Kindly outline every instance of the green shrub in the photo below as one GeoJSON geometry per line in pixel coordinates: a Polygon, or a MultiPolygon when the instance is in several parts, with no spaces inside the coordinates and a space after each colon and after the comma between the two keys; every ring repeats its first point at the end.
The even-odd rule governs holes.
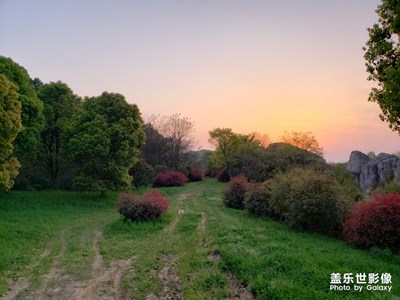
{"type": "Polygon", "coordinates": [[[151,184],[154,176],[155,172],[152,166],[146,163],[144,160],[141,159],[137,161],[137,163],[130,169],[129,173],[132,177],[132,182],[135,187],[138,188],[141,186],[146,186],[151,184]]]}
{"type": "Polygon", "coordinates": [[[350,198],[354,200],[360,200],[362,197],[362,193],[358,185],[356,177],[350,172],[347,169],[347,167],[345,163],[337,163],[331,165],[331,170],[334,174],[335,178],[341,186],[346,195],[350,198]]]}
{"type": "Polygon", "coordinates": [[[374,190],[375,193],[382,194],[395,193],[400,194],[400,184],[396,182],[390,182],[378,187],[374,190]]]}
{"type": "Polygon", "coordinates": [[[329,173],[308,169],[294,169],[285,174],[277,176],[271,183],[271,209],[274,215],[278,216],[281,220],[292,228],[301,231],[310,231],[333,236],[337,236],[341,233],[344,220],[350,205],[351,201],[345,200],[344,194],[340,186],[333,176],[329,173]]]}
{"type": "Polygon", "coordinates": [[[270,202],[271,194],[270,184],[267,182],[260,184],[254,184],[250,185],[249,190],[246,195],[244,205],[245,208],[249,213],[262,216],[272,216],[273,214],[271,208],[270,202]]]}

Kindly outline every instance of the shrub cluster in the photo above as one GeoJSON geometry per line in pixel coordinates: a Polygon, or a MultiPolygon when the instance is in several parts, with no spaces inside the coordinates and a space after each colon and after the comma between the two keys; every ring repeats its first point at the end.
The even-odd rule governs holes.
{"type": "Polygon", "coordinates": [[[165,171],[167,172],[162,172],[157,174],[153,179],[153,187],[164,187],[181,186],[185,185],[188,181],[188,179],[182,172],[176,171],[165,171]]]}
{"type": "Polygon", "coordinates": [[[132,181],[133,185],[137,188],[141,186],[146,186],[152,183],[152,180],[155,174],[153,167],[145,162],[144,160],[138,160],[136,164],[130,169],[129,173],[132,177],[132,181]]]}
{"type": "Polygon", "coordinates": [[[246,195],[244,203],[244,207],[249,213],[261,216],[272,216],[273,214],[272,209],[271,211],[270,203],[271,191],[269,181],[261,184],[251,184],[246,195]]]}
{"type": "Polygon", "coordinates": [[[245,195],[248,189],[249,185],[248,181],[246,177],[242,175],[238,175],[230,180],[229,183],[228,187],[224,190],[223,195],[224,203],[229,207],[235,208],[238,209],[243,209],[244,207],[244,203],[245,195]]]}
{"type": "Polygon", "coordinates": [[[275,218],[288,225],[292,228],[301,231],[311,231],[332,236],[337,236],[341,234],[344,220],[350,204],[344,197],[340,186],[330,173],[323,172],[310,169],[302,169],[296,168],[286,173],[276,175],[274,178],[268,181],[263,184],[254,186],[247,194],[245,202],[245,208],[251,213],[275,218]]]}
{"type": "Polygon", "coordinates": [[[400,253],[400,194],[391,193],[386,195],[380,194],[375,194],[372,200],[365,202],[358,203],[352,211],[344,226],[344,237],[347,242],[357,247],[364,248],[368,248],[377,247],[383,249],[390,249],[395,253],[400,253]]]}
{"type": "Polygon", "coordinates": [[[161,214],[166,212],[168,208],[168,198],[163,195],[158,191],[150,191],[141,196],[137,196],[130,192],[124,192],[119,195],[118,202],[118,212],[123,216],[125,220],[138,221],[148,221],[155,220],[160,218],[161,214]]]}
{"type": "Polygon", "coordinates": [[[217,178],[218,181],[223,182],[229,182],[231,178],[230,176],[227,168],[223,168],[216,170],[213,175],[217,178]]]}
{"type": "Polygon", "coordinates": [[[188,176],[188,179],[192,182],[198,181],[202,181],[204,176],[204,174],[202,170],[194,168],[192,168],[188,176]]]}

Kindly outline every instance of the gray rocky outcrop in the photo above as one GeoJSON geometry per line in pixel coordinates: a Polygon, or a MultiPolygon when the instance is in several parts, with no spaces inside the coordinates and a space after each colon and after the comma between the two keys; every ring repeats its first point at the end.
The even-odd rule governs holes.
{"type": "Polygon", "coordinates": [[[380,153],[377,157],[372,159],[365,154],[359,151],[353,151],[350,156],[349,160],[347,164],[347,169],[356,176],[360,188],[363,192],[368,194],[379,185],[392,181],[400,182],[400,158],[394,155],[384,153],[380,153]]]}

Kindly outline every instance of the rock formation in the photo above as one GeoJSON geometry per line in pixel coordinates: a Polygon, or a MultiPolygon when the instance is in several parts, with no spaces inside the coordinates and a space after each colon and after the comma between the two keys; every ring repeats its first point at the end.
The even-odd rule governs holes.
{"type": "Polygon", "coordinates": [[[363,192],[368,194],[379,185],[392,181],[400,182],[400,160],[397,156],[384,153],[380,153],[376,158],[372,159],[365,154],[359,151],[353,151],[350,156],[349,160],[347,164],[347,169],[356,176],[360,188],[363,192]]]}

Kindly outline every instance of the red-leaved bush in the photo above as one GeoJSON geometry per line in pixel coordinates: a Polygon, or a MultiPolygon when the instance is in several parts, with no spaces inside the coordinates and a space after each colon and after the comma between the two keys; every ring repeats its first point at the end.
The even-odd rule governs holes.
{"type": "Polygon", "coordinates": [[[224,182],[229,182],[230,180],[231,179],[228,171],[227,168],[223,168],[216,171],[215,172],[215,177],[219,180],[217,181],[224,182]]]}
{"type": "Polygon", "coordinates": [[[181,186],[185,185],[188,181],[188,179],[182,172],[176,171],[167,171],[165,172],[157,173],[153,180],[153,186],[156,187],[166,187],[177,186],[181,186]]]}
{"type": "Polygon", "coordinates": [[[188,177],[191,182],[199,181],[203,180],[204,175],[202,170],[198,169],[191,169],[190,173],[189,173],[188,177]]]}
{"type": "Polygon", "coordinates": [[[240,209],[244,209],[244,203],[245,195],[248,189],[249,185],[249,183],[247,179],[244,175],[238,175],[230,180],[229,183],[228,187],[224,190],[223,195],[224,203],[229,207],[240,209]]]}
{"type": "Polygon", "coordinates": [[[118,209],[119,213],[123,216],[125,220],[138,221],[146,221],[155,220],[159,218],[161,214],[166,212],[168,208],[168,198],[163,195],[158,191],[148,191],[142,196],[137,196],[130,192],[124,192],[119,195],[118,202],[118,209]]]}
{"type": "Polygon", "coordinates": [[[344,224],[344,237],[347,242],[357,247],[366,248],[377,247],[383,249],[390,249],[395,253],[400,253],[400,194],[391,193],[389,194],[375,194],[372,200],[357,204],[353,209],[351,214],[344,224]]]}

